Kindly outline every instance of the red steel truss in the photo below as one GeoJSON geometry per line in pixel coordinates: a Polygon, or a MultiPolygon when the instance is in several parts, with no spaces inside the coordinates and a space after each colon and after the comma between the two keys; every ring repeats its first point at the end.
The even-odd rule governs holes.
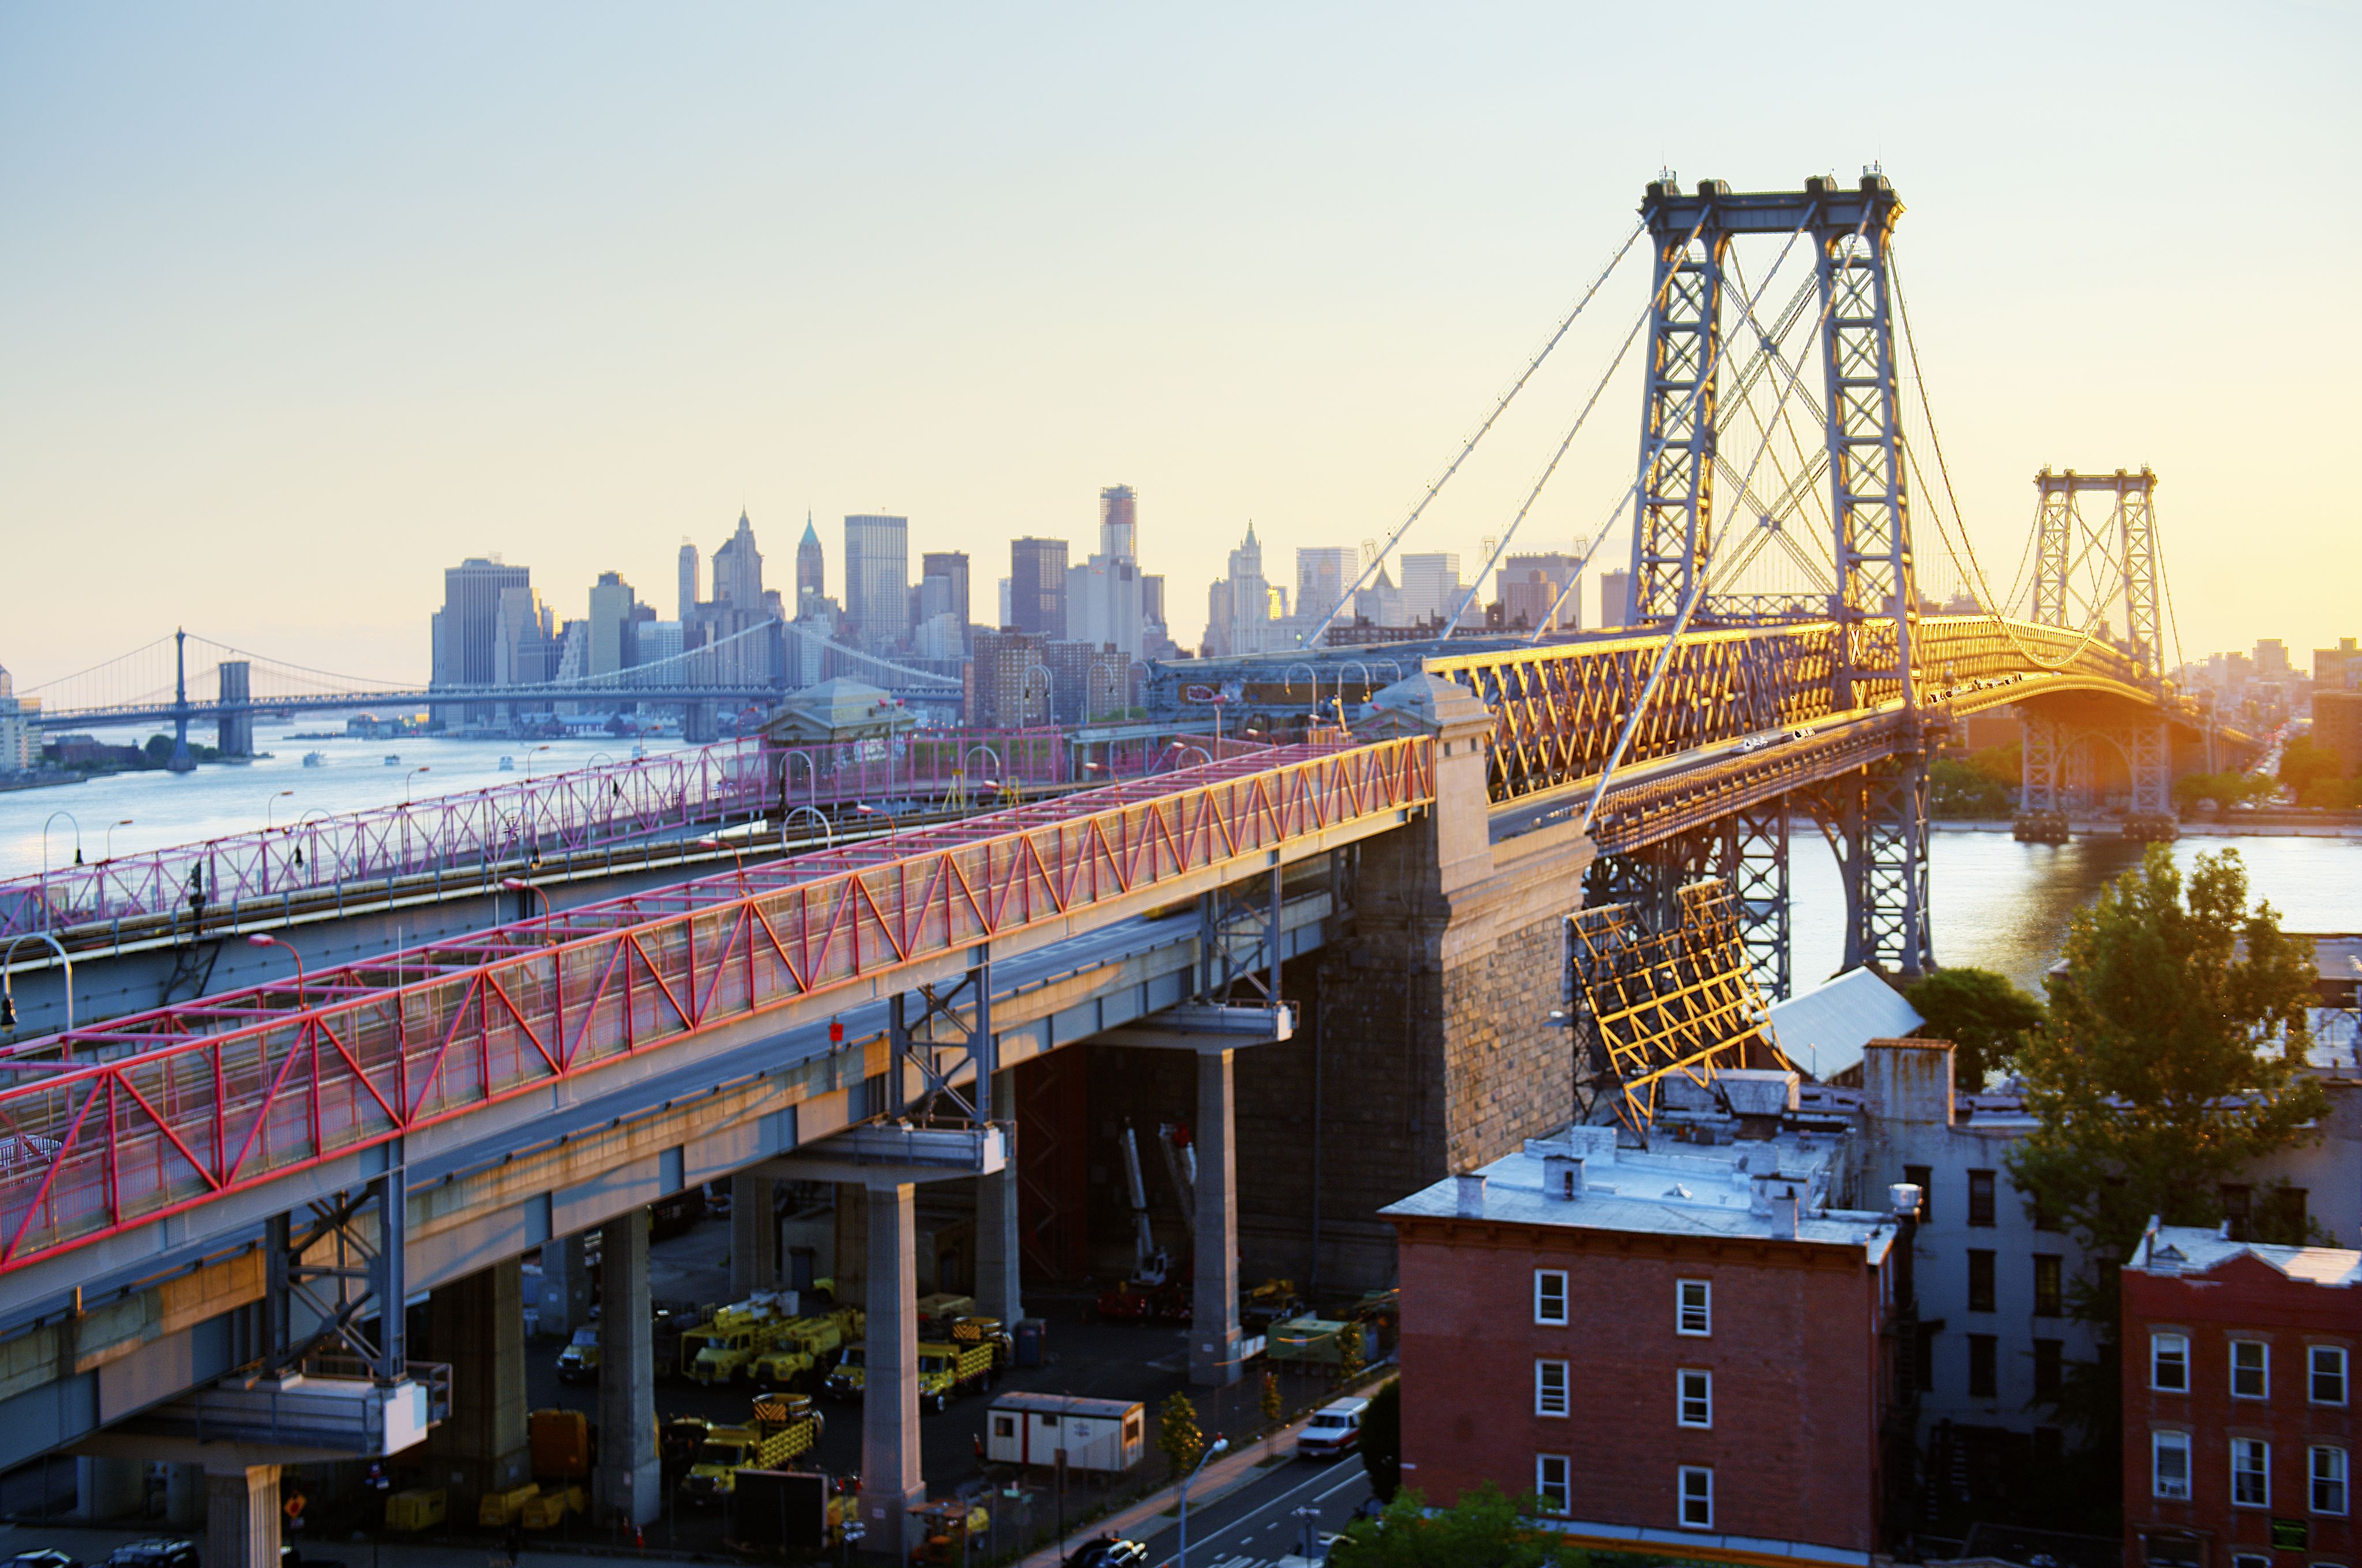
{"type": "Polygon", "coordinates": [[[1415,737],[1343,748],[1291,746],[560,912],[429,946],[113,1021],[0,1054],[0,1273],[629,1056],[1207,871],[1301,837],[1432,801],[1431,743],[1415,737]]]}

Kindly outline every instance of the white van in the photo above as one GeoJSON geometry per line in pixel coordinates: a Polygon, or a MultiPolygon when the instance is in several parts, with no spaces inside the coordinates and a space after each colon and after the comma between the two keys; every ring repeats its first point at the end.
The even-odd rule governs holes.
{"type": "Polygon", "coordinates": [[[1297,1450],[1298,1458],[1336,1459],[1357,1451],[1361,1427],[1369,1401],[1365,1398],[1354,1397],[1337,1400],[1317,1411],[1299,1435],[1297,1450]]]}

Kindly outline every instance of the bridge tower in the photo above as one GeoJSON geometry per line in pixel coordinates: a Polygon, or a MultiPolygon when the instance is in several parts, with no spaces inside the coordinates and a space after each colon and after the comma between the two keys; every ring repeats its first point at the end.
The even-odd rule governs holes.
{"type": "Polygon", "coordinates": [[[167,765],[168,770],[177,773],[193,772],[196,765],[188,746],[188,732],[191,717],[187,690],[185,658],[185,629],[175,628],[175,690],[173,716],[175,727],[174,747],[167,765]]]}
{"type": "Polygon", "coordinates": [[[1632,616],[1636,625],[1672,624],[1704,577],[1711,557],[1713,472],[1716,456],[1716,387],[1722,350],[1720,318],[1725,255],[1729,239],[1715,198],[1728,193],[1727,183],[1705,181],[1694,196],[1683,198],[1671,179],[1650,183],[1642,207],[1656,259],[1650,318],[1631,572],[1632,616]]]}
{"type": "MultiPolygon", "coordinates": [[[[2114,640],[2113,614],[2121,611],[2125,629],[2118,647],[2135,662],[2136,682],[2152,695],[2162,695],[2165,677],[2158,569],[2154,525],[2155,473],[2147,468],[2096,475],[2044,469],[2036,477],[2037,498],[2033,619],[2042,624],[2100,640],[2114,640]],[[2086,510],[2086,497],[2105,498],[2086,510]]],[[[2169,840],[2179,834],[2171,801],[2171,751],[2166,721],[2158,710],[2114,725],[2085,723],[2027,709],[2017,838],[2059,844],[2068,839],[2070,806],[2095,807],[2091,788],[2096,746],[2114,745],[2125,760],[2131,789],[2124,834],[2136,840],[2169,840]]]]}

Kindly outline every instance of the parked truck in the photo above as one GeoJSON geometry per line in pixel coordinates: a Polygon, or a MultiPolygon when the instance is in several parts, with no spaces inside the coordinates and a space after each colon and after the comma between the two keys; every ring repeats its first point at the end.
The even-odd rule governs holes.
{"type": "Polygon", "coordinates": [[[557,1361],[557,1373],[561,1382],[577,1383],[596,1379],[600,1363],[600,1331],[597,1325],[588,1325],[575,1330],[568,1344],[559,1352],[557,1361]]]}
{"type": "Polygon", "coordinates": [[[866,1345],[857,1341],[844,1347],[838,1362],[826,1376],[823,1390],[828,1397],[835,1399],[849,1400],[861,1398],[866,1387],[866,1345]]]}
{"type": "Polygon", "coordinates": [[[922,1408],[942,1413],[954,1397],[989,1386],[998,1365],[998,1346],[994,1341],[966,1342],[922,1342],[917,1345],[919,1397],[922,1408]]]}
{"type": "Polygon", "coordinates": [[[842,1307],[823,1315],[798,1319],[784,1326],[769,1348],[755,1359],[749,1370],[754,1381],[764,1387],[817,1386],[824,1378],[843,1345],[863,1333],[865,1313],[858,1307],[842,1307]]]}
{"type": "Polygon", "coordinates": [[[807,1410],[800,1420],[768,1430],[757,1425],[717,1426],[709,1432],[679,1489],[683,1503],[692,1507],[711,1507],[723,1501],[734,1491],[737,1472],[747,1469],[774,1470],[792,1457],[810,1449],[818,1435],[817,1417],[807,1410]]]}

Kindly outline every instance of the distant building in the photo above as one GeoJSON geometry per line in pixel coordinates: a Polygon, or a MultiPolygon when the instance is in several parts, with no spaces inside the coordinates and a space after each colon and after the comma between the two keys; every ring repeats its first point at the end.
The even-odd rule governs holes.
{"type": "Polygon", "coordinates": [[[2294,672],[2285,642],[2281,639],[2259,639],[2254,646],[2252,662],[2257,673],[2268,679],[2286,678],[2294,672]]]}
{"type": "Polygon", "coordinates": [[[1048,640],[1038,635],[1004,628],[999,631],[980,631],[976,635],[974,657],[966,668],[965,702],[966,723],[978,728],[1012,729],[1049,723],[1054,683],[1044,656],[1048,640]]]}
{"type": "Polygon", "coordinates": [[[1456,553],[1406,554],[1401,558],[1403,610],[1409,624],[1439,623],[1451,614],[1463,595],[1460,558],[1456,553]]]}
{"type": "Polygon", "coordinates": [[[1893,1392],[1885,1337],[1895,1298],[1903,1221],[1882,1209],[1853,1209],[1844,1133],[1795,1125],[1796,1075],[1760,1071],[1720,1075],[1742,1130],[1738,1142],[1657,1142],[1650,1151],[1618,1148],[1613,1127],[1573,1126],[1468,1174],[1449,1177],[1381,1210],[1398,1232],[1403,1402],[1420,1415],[1402,1427],[1402,1474],[1438,1506],[1488,1480],[1511,1496],[1532,1492],[1569,1545],[1681,1558],[1683,1538],[1711,1538],[1718,1551],[1795,1560],[1799,1544],[1856,1554],[1884,1550],[1882,1421],[1893,1392]]]}
{"type": "Polygon", "coordinates": [[[971,620],[969,557],[964,552],[930,552],[922,555],[918,622],[922,625],[939,616],[952,616],[958,630],[960,643],[955,657],[966,654],[971,620]]]}
{"type": "Polygon", "coordinates": [[[1093,646],[1111,645],[1128,659],[1146,657],[1153,624],[1161,628],[1161,580],[1157,587],[1160,618],[1153,624],[1149,613],[1147,583],[1137,558],[1138,531],[1136,497],[1129,486],[1116,485],[1100,491],[1099,547],[1086,562],[1070,567],[1066,573],[1066,634],[1071,640],[1093,646]]]}
{"type": "Polygon", "coordinates": [[[2157,1226],[2154,1220],[2121,1272],[2124,1512],[2126,1562],[2155,1568],[2268,1568],[2276,1562],[2351,1563],[2361,1542],[2353,1525],[2356,1423],[2356,1354],[2362,1342],[2362,1253],[2328,1247],[2261,1245],[2232,1240],[2215,1230],[2157,1226]]]}
{"type": "Polygon", "coordinates": [[[1582,627],[1580,583],[1581,560],[1573,556],[1555,552],[1507,556],[1496,571],[1496,596],[1504,626],[1542,629],[1573,630],[1582,627]]]}
{"type": "Polygon", "coordinates": [[[2362,650],[2354,637],[2342,637],[2335,647],[2315,649],[2312,656],[2312,680],[2314,692],[2353,690],[2362,685],[2362,650]]]}
{"type": "Polygon", "coordinates": [[[1099,501],[1100,552],[1112,558],[1137,560],[1139,554],[1139,544],[1136,495],[1129,485],[1119,484],[1101,489],[1099,501]]]}
{"type": "Polygon", "coordinates": [[[2362,690],[2316,690],[2312,700],[2312,738],[2315,745],[2334,756],[2342,774],[2348,778],[2362,776],[2362,690]]]}
{"type": "MultiPolygon", "coordinates": [[[[676,621],[659,621],[644,619],[635,624],[634,660],[635,666],[651,664],[684,653],[682,623],[676,621]]],[[[643,611],[651,610],[650,605],[638,607],[643,611]]]]}
{"type": "Polygon", "coordinates": [[[808,511],[807,525],[797,549],[797,602],[800,610],[804,600],[825,597],[824,554],[822,545],[808,511]]]}
{"type": "Polygon", "coordinates": [[[880,514],[850,514],[844,518],[844,617],[855,641],[881,649],[902,641],[909,629],[908,521],[906,517],[880,514]]]}
{"type": "Polygon", "coordinates": [[[1041,656],[1051,675],[1051,714],[1053,722],[1065,725],[1090,723],[1116,716],[1128,708],[1128,680],[1131,660],[1114,646],[1074,640],[1047,643],[1041,656]]]}
{"type": "Polygon", "coordinates": [[[1604,628],[1624,627],[1634,624],[1630,572],[1627,569],[1610,569],[1599,573],[1600,626],[1604,628]]]}
{"type": "Polygon", "coordinates": [[[1297,614],[1307,621],[1306,633],[1310,635],[1312,624],[1333,610],[1343,615],[1348,608],[1341,602],[1361,570],[1358,551],[1346,547],[1310,547],[1297,549],[1295,599],[1297,614]]]}
{"type": "Polygon", "coordinates": [[[1067,635],[1066,572],[1068,546],[1065,540],[1028,536],[1011,540],[1011,624],[1019,631],[1053,641],[1064,640],[1067,635]]]}
{"type": "Polygon", "coordinates": [[[1402,591],[1395,583],[1385,563],[1381,561],[1368,583],[1356,593],[1350,619],[1383,628],[1404,626],[1409,624],[1402,591]]]}
{"type": "MultiPolygon", "coordinates": [[[[446,597],[443,608],[433,616],[433,686],[491,686],[497,681],[497,660],[502,594],[507,589],[530,587],[530,570],[485,558],[471,558],[446,570],[446,597]]],[[[493,717],[492,703],[469,703],[463,707],[438,703],[433,711],[436,723],[482,723],[493,717]]]]}
{"type": "Polygon", "coordinates": [[[43,752],[39,729],[33,719],[39,710],[39,699],[20,698],[15,694],[13,678],[4,667],[0,667],[0,774],[28,772],[39,765],[43,752]]]}
{"type": "Polygon", "coordinates": [[[1276,644],[1273,623],[1285,615],[1285,590],[1275,590],[1264,575],[1261,546],[1251,521],[1242,543],[1229,553],[1228,576],[1209,586],[1205,653],[1219,657],[1263,652],[1276,644]]]}
{"type": "Polygon", "coordinates": [[[634,589],[613,570],[602,572],[590,591],[587,615],[588,663],[585,673],[594,676],[626,669],[633,664],[638,606],[634,589]]]}
{"type": "Polygon", "coordinates": [[[690,538],[683,537],[679,552],[677,574],[677,619],[685,624],[694,619],[699,601],[700,555],[698,548],[690,538]]]}

